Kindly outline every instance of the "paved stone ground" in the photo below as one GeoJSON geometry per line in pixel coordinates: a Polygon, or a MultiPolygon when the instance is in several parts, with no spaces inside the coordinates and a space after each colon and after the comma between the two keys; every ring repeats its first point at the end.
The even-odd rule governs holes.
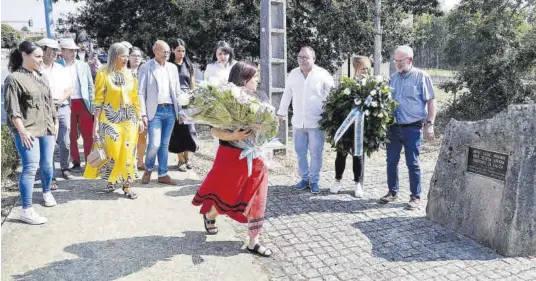
{"type": "MultiPolygon", "coordinates": [[[[265,228],[263,239],[267,246],[276,252],[272,259],[261,259],[262,264],[268,271],[272,280],[536,280],[536,258],[506,258],[468,238],[445,228],[425,218],[425,208],[430,179],[433,174],[441,140],[425,144],[421,158],[423,181],[423,205],[419,211],[404,211],[404,205],[409,199],[409,182],[403,156],[400,165],[401,200],[395,204],[383,205],[377,203],[377,199],[386,194],[385,153],[380,151],[366,159],[365,188],[366,196],[362,199],[354,198],[352,188],[351,158],[347,158],[347,167],[342,181],[349,188],[337,195],[330,194],[328,189],[334,181],[334,162],[335,154],[326,144],[320,194],[314,195],[307,191],[297,191],[292,187],[297,181],[295,155],[291,149],[287,158],[277,157],[271,172],[265,228]]],[[[209,166],[209,157],[201,154],[201,166],[209,166]]],[[[236,231],[246,236],[245,227],[235,223],[236,231]]]]}
{"type": "MultiPolygon", "coordinates": [[[[133,201],[122,198],[117,192],[111,195],[98,193],[103,184],[99,181],[76,180],[60,183],[60,190],[54,194],[60,204],[52,209],[39,206],[40,191],[34,193],[36,208],[50,220],[44,226],[30,226],[17,222],[18,207],[10,214],[2,228],[2,280],[275,280],[536,280],[536,258],[505,258],[472,240],[427,220],[423,209],[416,211],[405,211],[403,206],[409,198],[407,174],[403,160],[400,167],[402,201],[387,205],[376,204],[377,199],[386,193],[385,156],[381,151],[366,159],[365,198],[355,199],[349,189],[333,196],[327,190],[334,180],[334,153],[326,146],[321,194],[314,195],[306,191],[295,191],[293,187],[297,179],[294,153],[290,149],[288,157],[277,156],[271,168],[270,186],[263,242],[275,252],[269,259],[250,256],[241,248],[247,236],[246,227],[225,218],[218,218],[220,233],[215,236],[204,236],[198,209],[189,204],[203,175],[210,169],[213,155],[211,138],[201,140],[202,151],[195,156],[196,169],[187,173],[172,172],[172,177],[179,179],[180,187],[166,187],[155,184],[146,189],[136,184],[134,190],[140,195],[140,199],[133,201]]],[[[425,145],[422,156],[424,199],[426,195],[437,157],[439,141],[425,145]]],[[[351,187],[350,157],[343,181],[351,187]]]]}

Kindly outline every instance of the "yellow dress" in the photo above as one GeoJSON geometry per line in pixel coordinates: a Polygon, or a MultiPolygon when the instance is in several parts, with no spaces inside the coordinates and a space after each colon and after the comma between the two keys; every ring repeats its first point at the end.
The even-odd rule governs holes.
{"type": "Polygon", "coordinates": [[[129,70],[109,73],[106,68],[101,68],[96,77],[95,86],[94,108],[101,109],[99,116],[95,116],[99,121],[99,141],[97,145],[101,145],[106,154],[107,160],[98,169],[87,164],[84,174],[84,178],[94,179],[99,177],[113,184],[122,183],[125,181],[132,183],[135,177],[135,152],[139,135],[138,130],[138,120],[140,120],[140,106],[137,91],[137,81],[129,70]]]}

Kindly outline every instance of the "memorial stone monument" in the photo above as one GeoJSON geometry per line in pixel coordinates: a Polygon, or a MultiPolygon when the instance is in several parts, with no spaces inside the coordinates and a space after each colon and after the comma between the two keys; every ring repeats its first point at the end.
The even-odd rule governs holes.
{"type": "Polygon", "coordinates": [[[428,196],[427,215],[429,219],[455,231],[462,233],[506,256],[528,256],[536,254],[536,105],[511,105],[504,111],[490,119],[473,122],[463,122],[451,120],[446,129],[439,157],[431,182],[428,196]]]}

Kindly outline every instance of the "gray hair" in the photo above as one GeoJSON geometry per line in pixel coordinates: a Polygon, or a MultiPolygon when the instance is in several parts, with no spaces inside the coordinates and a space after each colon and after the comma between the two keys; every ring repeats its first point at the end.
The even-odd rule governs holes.
{"type": "Polygon", "coordinates": [[[317,60],[316,59],[316,54],[313,48],[309,46],[304,46],[300,49],[302,50],[306,49],[307,50],[312,54],[313,59],[317,60]]]}
{"type": "Polygon", "coordinates": [[[128,55],[129,51],[127,47],[122,43],[115,43],[110,46],[108,53],[107,69],[109,73],[110,72],[116,71],[114,64],[119,55],[126,53],[128,55]]]}
{"type": "Polygon", "coordinates": [[[406,54],[409,58],[413,58],[414,57],[414,53],[412,48],[410,46],[406,45],[401,45],[400,47],[399,45],[395,51],[396,53],[397,51],[406,54]]]}

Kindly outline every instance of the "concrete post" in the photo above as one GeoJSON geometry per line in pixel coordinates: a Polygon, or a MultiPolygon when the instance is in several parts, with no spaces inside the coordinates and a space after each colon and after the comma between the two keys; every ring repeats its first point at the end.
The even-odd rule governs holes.
{"type": "MultiPolygon", "coordinates": [[[[286,79],[287,68],[286,17],[286,1],[282,0],[261,0],[260,36],[261,42],[261,91],[264,91],[270,98],[271,104],[278,108],[284,91],[286,79]]],[[[280,148],[285,150],[288,142],[288,121],[286,120],[280,123],[280,128],[277,136],[284,145],[280,148]]]]}

